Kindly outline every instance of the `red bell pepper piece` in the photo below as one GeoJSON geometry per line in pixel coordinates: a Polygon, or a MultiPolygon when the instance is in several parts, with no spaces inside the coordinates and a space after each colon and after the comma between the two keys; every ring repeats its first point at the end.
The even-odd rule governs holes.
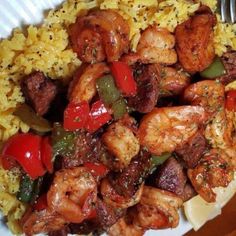
{"type": "Polygon", "coordinates": [[[105,106],[103,102],[99,100],[99,101],[96,102],[92,104],[91,111],[90,111],[86,126],[86,128],[88,131],[88,132],[92,133],[99,129],[99,128],[105,124],[110,120],[112,119],[112,118],[105,106]]]}
{"type": "Polygon", "coordinates": [[[14,167],[18,167],[19,165],[15,159],[10,156],[2,156],[1,159],[1,166],[6,170],[10,170],[14,168],[14,167]]]}
{"type": "Polygon", "coordinates": [[[42,141],[41,148],[41,157],[43,165],[45,166],[49,173],[53,173],[53,159],[52,161],[53,153],[52,146],[51,146],[49,137],[44,137],[42,141]]]}
{"type": "Polygon", "coordinates": [[[109,171],[109,170],[106,166],[101,163],[97,163],[87,162],[83,165],[88,168],[94,176],[95,177],[101,176],[105,176],[109,171]]]}
{"type": "Polygon", "coordinates": [[[64,112],[64,129],[69,131],[73,131],[84,127],[88,118],[89,114],[89,106],[88,102],[85,102],[85,101],[78,104],[76,104],[70,103],[67,107],[64,112]]]}
{"type": "Polygon", "coordinates": [[[124,96],[134,96],[137,92],[137,85],[135,80],[134,80],[131,68],[125,63],[120,61],[116,61],[111,63],[110,67],[112,75],[114,76],[117,87],[120,89],[124,96]]]}
{"type": "Polygon", "coordinates": [[[232,90],[228,92],[226,96],[226,102],[225,106],[227,110],[236,112],[236,90],[232,90]]]}
{"type": "Polygon", "coordinates": [[[47,194],[44,194],[42,195],[38,198],[36,202],[33,206],[33,209],[37,211],[40,211],[46,209],[48,207],[47,200],[47,194]]]}
{"type": "Polygon", "coordinates": [[[42,138],[39,136],[28,133],[26,134],[18,134],[11,137],[5,144],[2,151],[2,155],[7,157],[8,156],[14,158],[22,167],[27,174],[33,179],[35,179],[45,174],[45,170],[42,163],[41,159],[40,150],[42,138]]]}

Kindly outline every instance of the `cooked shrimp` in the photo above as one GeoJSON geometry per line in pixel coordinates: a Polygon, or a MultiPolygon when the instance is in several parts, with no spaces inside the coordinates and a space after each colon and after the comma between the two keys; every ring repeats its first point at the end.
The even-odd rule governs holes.
{"type": "Polygon", "coordinates": [[[208,67],[212,62],[215,56],[213,37],[214,37],[213,29],[216,23],[215,15],[211,11],[209,7],[206,11],[206,6],[203,10],[203,8],[199,9],[196,14],[186,21],[176,27],[175,33],[176,43],[176,48],[178,56],[180,63],[185,70],[190,73],[193,73],[201,71],[208,67]]]}
{"type": "Polygon", "coordinates": [[[107,57],[107,61],[113,61],[118,60],[120,56],[128,50],[129,42],[129,28],[122,16],[114,10],[100,10],[98,11],[92,11],[89,15],[78,18],[75,24],[72,24],[69,29],[69,34],[71,39],[72,45],[73,50],[77,53],[79,58],[84,62],[92,63],[97,62],[101,62],[107,57]]]}
{"type": "Polygon", "coordinates": [[[47,196],[48,206],[55,211],[60,214],[68,221],[74,223],[80,223],[90,214],[93,209],[92,205],[96,202],[97,194],[97,189],[96,182],[92,175],[86,168],[82,167],[75,167],[77,168],[66,169],[56,172],[53,183],[48,191],[47,196]]]}
{"type": "Polygon", "coordinates": [[[160,95],[163,96],[167,96],[178,95],[182,93],[188,86],[190,83],[190,77],[185,73],[184,72],[171,67],[162,67],[161,70],[160,91],[161,90],[160,95]]]}
{"type": "Polygon", "coordinates": [[[145,230],[140,227],[137,226],[132,224],[128,224],[124,218],[122,218],[118,220],[113,226],[108,229],[108,235],[111,236],[140,236],[144,235],[145,231],[145,230]]]}
{"type": "Polygon", "coordinates": [[[217,112],[210,122],[207,124],[204,135],[212,147],[216,148],[227,149],[235,145],[235,143],[233,140],[232,134],[234,130],[233,127],[233,121],[227,117],[225,110],[219,110],[221,111],[217,112]]]}
{"type": "Polygon", "coordinates": [[[36,211],[30,214],[29,216],[26,220],[23,225],[23,230],[26,235],[33,235],[41,233],[47,233],[51,231],[54,231],[59,230],[68,223],[63,217],[54,211],[48,208],[45,209],[41,211],[36,211]]]}
{"type": "Polygon", "coordinates": [[[182,206],[183,202],[181,198],[178,197],[174,194],[170,192],[151,187],[147,186],[144,186],[143,194],[140,203],[136,206],[137,210],[137,214],[134,219],[133,223],[145,229],[160,229],[172,227],[171,228],[177,227],[179,220],[178,209],[182,206]]]}
{"type": "Polygon", "coordinates": [[[137,47],[137,53],[134,53],[128,54],[121,59],[129,64],[139,61],[143,63],[160,63],[169,65],[173,64],[177,62],[177,55],[174,48],[175,44],[175,39],[173,35],[166,29],[162,28],[158,28],[157,26],[154,26],[147,28],[142,34],[137,47]]]}
{"type": "Polygon", "coordinates": [[[216,194],[213,192],[212,188],[217,187],[227,187],[233,178],[233,169],[227,161],[226,157],[224,157],[225,153],[213,149],[206,153],[203,157],[198,165],[193,169],[188,169],[188,176],[193,185],[195,189],[200,195],[203,198],[208,202],[215,202],[216,198],[216,194]]]}
{"type": "MultiPolygon", "coordinates": [[[[118,169],[122,169],[129,165],[130,162],[132,158],[138,154],[140,147],[139,142],[137,138],[134,134],[131,128],[124,122],[126,118],[123,119],[118,121],[117,122],[110,125],[107,130],[102,136],[102,140],[105,145],[110,153],[114,155],[116,164],[114,165],[118,169]]],[[[132,120],[134,119],[129,118],[132,120]]]]}
{"type": "Polygon", "coordinates": [[[129,198],[119,195],[111,185],[108,180],[109,179],[103,179],[102,183],[101,184],[101,193],[105,202],[110,205],[116,208],[127,208],[132,206],[136,204],[140,201],[143,191],[143,183],[133,196],[129,198]]]}
{"type": "Polygon", "coordinates": [[[105,74],[109,72],[109,70],[108,66],[104,63],[99,63],[95,64],[89,65],[76,73],[74,78],[70,85],[69,92],[69,94],[68,94],[70,102],[77,103],[84,101],[90,101],[96,93],[96,79],[97,79],[105,74]]]}
{"type": "Polygon", "coordinates": [[[158,108],[154,108],[153,111],[146,115],[141,122],[138,132],[138,136],[140,141],[140,144],[147,148],[152,154],[160,155],[165,152],[170,152],[174,151],[177,147],[183,145],[190,137],[196,133],[198,129],[198,125],[202,124],[207,120],[206,114],[204,108],[197,106],[182,106],[178,107],[172,107],[158,108]]]}
{"type": "Polygon", "coordinates": [[[184,100],[191,103],[191,105],[199,105],[204,107],[206,111],[209,115],[214,116],[216,112],[223,109],[224,107],[225,100],[224,95],[224,86],[220,83],[216,81],[212,80],[205,80],[190,85],[184,92],[184,100]]]}
{"type": "Polygon", "coordinates": [[[225,149],[230,147],[234,145],[234,140],[233,142],[232,134],[234,130],[233,125],[233,118],[231,114],[226,112],[225,108],[224,110],[225,102],[224,85],[216,81],[210,80],[204,80],[191,85],[185,90],[184,95],[184,100],[189,102],[193,105],[200,105],[204,107],[209,116],[209,121],[206,127],[205,132],[205,137],[214,148],[220,148],[225,149]]]}

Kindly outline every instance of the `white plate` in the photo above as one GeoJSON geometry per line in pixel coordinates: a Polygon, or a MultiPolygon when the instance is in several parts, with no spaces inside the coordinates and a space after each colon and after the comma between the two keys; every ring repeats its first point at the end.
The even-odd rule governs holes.
{"type": "MultiPolygon", "coordinates": [[[[44,12],[49,9],[58,6],[64,0],[0,0],[0,38],[8,37],[11,33],[13,28],[18,27],[25,24],[38,24],[42,20],[44,12]]],[[[163,235],[161,236],[180,236],[184,234],[189,231],[193,227],[186,220],[181,211],[181,217],[179,226],[175,229],[164,230],[158,231],[149,230],[145,235],[146,236],[163,235]]],[[[7,228],[1,219],[0,226],[0,236],[10,236],[11,234],[7,228]]]]}

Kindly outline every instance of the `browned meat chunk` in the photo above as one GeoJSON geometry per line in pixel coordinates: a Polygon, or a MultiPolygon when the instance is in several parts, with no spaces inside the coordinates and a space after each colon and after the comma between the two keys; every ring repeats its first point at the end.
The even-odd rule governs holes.
{"type": "Polygon", "coordinates": [[[157,172],[157,177],[155,183],[157,188],[158,188],[172,192],[180,196],[183,195],[184,189],[187,179],[187,177],[183,170],[183,168],[181,165],[175,158],[171,157],[162,165],[158,173],[157,172]]]}
{"type": "Polygon", "coordinates": [[[184,144],[184,145],[177,149],[176,150],[177,155],[183,159],[184,163],[187,168],[193,168],[197,165],[203,154],[206,149],[207,144],[205,138],[201,132],[200,131],[196,133],[188,140],[188,142],[184,144]]]}
{"type": "Polygon", "coordinates": [[[124,214],[125,211],[124,210],[116,209],[102,201],[103,200],[98,199],[97,201],[96,208],[97,215],[97,219],[103,229],[106,229],[110,227],[117,222],[119,218],[121,218],[124,214]]]}
{"type": "Polygon", "coordinates": [[[63,158],[63,167],[66,168],[77,167],[87,162],[99,162],[99,159],[102,155],[104,150],[100,141],[99,138],[92,135],[86,132],[81,132],[78,136],[76,143],[75,152],[75,154],[71,156],[67,156],[63,158]]]}
{"type": "Polygon", "coordinates": [[[194,189],[191,184],[187,183],[184,188],[183,194],[180,196],[184,202],[190,199],[196,195],[196,191],[194,189]]]}
{"type": "Polygon", "coordinates": [[[151,111],[155,106],[156,105],[159,93],[160,70],[160,68],[158,64],[154,64],[150,65],[139,65],[134,68],[134,76],[137,82],[137,95],[128,99],[128,103],[130,107],[134,108],[137,111],[143,113],[147,113],[151,111]]]}
{"type": "Polygon", "coordinates": [[[116,191],[121,195],[126,197],[130,197],[134,196],[134,195],[140,186],[140,185],[147,176],[149,173],[151,165],[150,162],[150,154],[146,152],[142,151],[141,151],[139,155],[136,158],[132,159],[132,160],[128,167],[123,170],[122,172],[118,173],[113,177],[110,178],[110,180],[111,184],[116,191]]]}
{"type": "Polygon", "coordinates": [[[39,115],[43,115],[47,112],[49,108],[51,103],[55,97],[57,92],[57,88],[55,84],[41,72],[35,72],[31,74],[22,79],[21,86],[22,90],[27,102],[31,104],[34,109],[39,115]]]}
{"type": "Polygon", "coordinates": [[[222,57],[222,59],[226,72],[226,74],[216,79],[220,79],[218,80],[221,81],[222,84],[226,85],[231,82],[235,80],[236,80],[236,53],[235,51],[233,52],[229,52],[225,53],[222,57]]]}
{"type": "Polygon", "coordinates": [[[176,48],[178,56],[180,63],[185,70],[190,73],[194,73],[199,72],[203,70],[209,66],[212,62],[215,56],[213,40],[214,35],[213,34],[213,28],[216,24],[216,20],[215,16],[208,7],[202,6],[196,13],[196,14],[186,21],[176,27],[175,35],[176,37],[176,48]]]}

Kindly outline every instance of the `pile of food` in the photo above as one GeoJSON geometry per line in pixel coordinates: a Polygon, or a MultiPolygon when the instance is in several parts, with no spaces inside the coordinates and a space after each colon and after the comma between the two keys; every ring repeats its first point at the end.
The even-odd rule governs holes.
{"type": "Polygon", "coordinates": [[[165,1],[150,0],[141,2],[137,0],[127,1],[119,0],[105,1],[67,0],[60,9],[50,11],[40,28],[29,26],[25,35],[18,28],[14,32],[12,38],[0,41],[0,64],[0,138],[2,142],[0,176],[0,209],[7,218],[9,228],[15,235],[23,232],[27,235],[42,233],[53,235],[101,233],[106,232],[111,236],[126,235],[142,235],[149,229],[164,229],[177,227],[179,223],[179,209],[197,194],[208,203],[216,202],[215,187],[228,187],[234,180],[236,164],[236,51],[235,26],[221,22],[217,14],[216,1],[169,0],[165,1]]]}

